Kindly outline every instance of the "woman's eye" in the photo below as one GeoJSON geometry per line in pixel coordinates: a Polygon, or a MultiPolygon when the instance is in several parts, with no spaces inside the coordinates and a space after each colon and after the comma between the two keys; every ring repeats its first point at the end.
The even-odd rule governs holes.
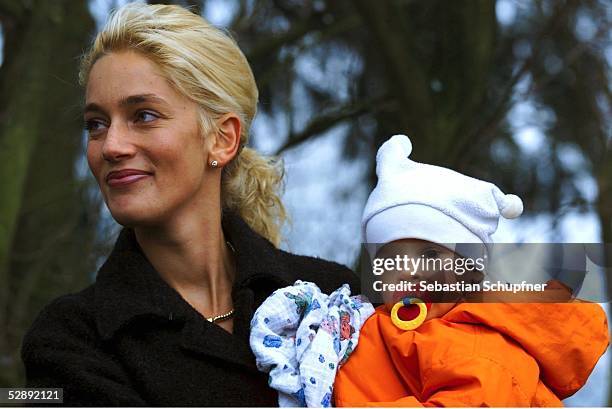
{"type": "Polygon", "coordinates": [[[156,115],[148,111],[139,111],[136,115],[137,122],[138,121],[144,122],[148,122],[155,121],[153,120],[160,118],[156,115]]]}
{"type": "Polygon", "coordinates": [[[97,120],[86,120],[84,123],[84,129],[89,133],[93,133],[99,130],[104,125],[101,121],[97,120]]]}

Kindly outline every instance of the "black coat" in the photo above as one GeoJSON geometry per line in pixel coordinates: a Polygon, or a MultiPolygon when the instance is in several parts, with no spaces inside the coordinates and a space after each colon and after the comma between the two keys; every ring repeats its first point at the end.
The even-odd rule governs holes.
{"type": "Polygon", "coordinates": [[[315,282],[323,292],[329,293],[347,281],[355,293],[359,293],[359,283],[356,275],[345,266],[315,258],[295,255],[277,249],[269,242],[252,231],[244,221],[235,215],[227,214],[223,220],[224,233],[236,249],[237,273],[232,293],[235,312],[233,335],[207,321],[159,276],[142,252],[131,229],[123,229],[109,258],[100,269],[95,283],[80,292],[60,297],[44,308],[24,338],[22,352],[28,387],[61,387],[64,393],[64,404],[87,406],[278,406],[277,393],[267,386],[268,375],[258,372],[248,341],[250,322],[255,310],[273,290],[292,284],[297,279],[315,282]]]}

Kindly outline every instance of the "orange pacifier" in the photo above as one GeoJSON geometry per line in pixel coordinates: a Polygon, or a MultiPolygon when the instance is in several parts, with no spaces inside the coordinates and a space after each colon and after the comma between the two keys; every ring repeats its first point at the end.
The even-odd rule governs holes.
{"type": "Polygon", "coordinates": [[[426,319],[428,308],[425,302],[418,298],[408,297],[404,297],[402,301],[397,302],[393,307],[391,311],[391,319],[394,325],[403,330],[413,330],[419,327],[426,319]],[[418,313],[414,310],[418,307],[418,313]]]}

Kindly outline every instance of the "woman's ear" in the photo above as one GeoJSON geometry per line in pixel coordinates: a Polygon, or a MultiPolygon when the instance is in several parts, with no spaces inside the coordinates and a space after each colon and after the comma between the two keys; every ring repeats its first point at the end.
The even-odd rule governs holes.
{"type": "Polygon", "coordinates": [[[212,145],[208,154],[208,163],[210,164],[216,161],[215,167],[221,168],[229,163],[236,155],[240,147],[241,131],[241,125],[239,117],[234,113],[226,113],[216,120],[218,131],[211,135],[212,139],[212,145]]]}

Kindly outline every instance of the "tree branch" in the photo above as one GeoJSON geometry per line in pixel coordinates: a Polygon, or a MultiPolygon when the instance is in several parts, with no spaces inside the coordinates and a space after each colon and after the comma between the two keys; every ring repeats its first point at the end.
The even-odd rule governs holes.
{"type": "Polygon", "coordinates": [[[285,151],[292,148],[313,137],[318,136],[331,128],[348,119],[355,118],[367,113],[371,113],[382,110],[391,108],[395,103],[387,97],[381,97],[373,99],[367,100],[344,106],[327,114],[319,115],[306,126],[304,130],[296,134],[290,134],[287,140],[277,151],[274,155],[279,155],[285,151]]]}
{"type": "Polygon", "coordinates": [[[277,50],[283,46],[294,42],[303,37],[310,32],[318,29],[323,26],[323,24],[318,13],[315,13],[307,19],[294,24],[291,29],[283,33],[264,38],[264,39],[257,44],[254,45],[247,55],[247,59],[252,63],[256,63],[260,60],[269,59],[271,55],[276,54],[277,50]]]}
{"type": "Polygon", "coordinates": [[[549,19],[548,23],[540,33],[535,42],[537,44],[532,55],[526,59],[506,85],[497,104],[489,118],[482,126],[474,131],[471,137],[466,139],[462,145],[456,149],[457,155],[467,161],[473,154],[473,147],[485,145],[499,123],[506,115],[510,106],[514,89],[516,85],[531,69],[535,61],[538,56],[538,52],[543,41],[554,33],[567,15],[570,8],[567,2],[563,6],[557,9],[555,14],[549,19]]]}

